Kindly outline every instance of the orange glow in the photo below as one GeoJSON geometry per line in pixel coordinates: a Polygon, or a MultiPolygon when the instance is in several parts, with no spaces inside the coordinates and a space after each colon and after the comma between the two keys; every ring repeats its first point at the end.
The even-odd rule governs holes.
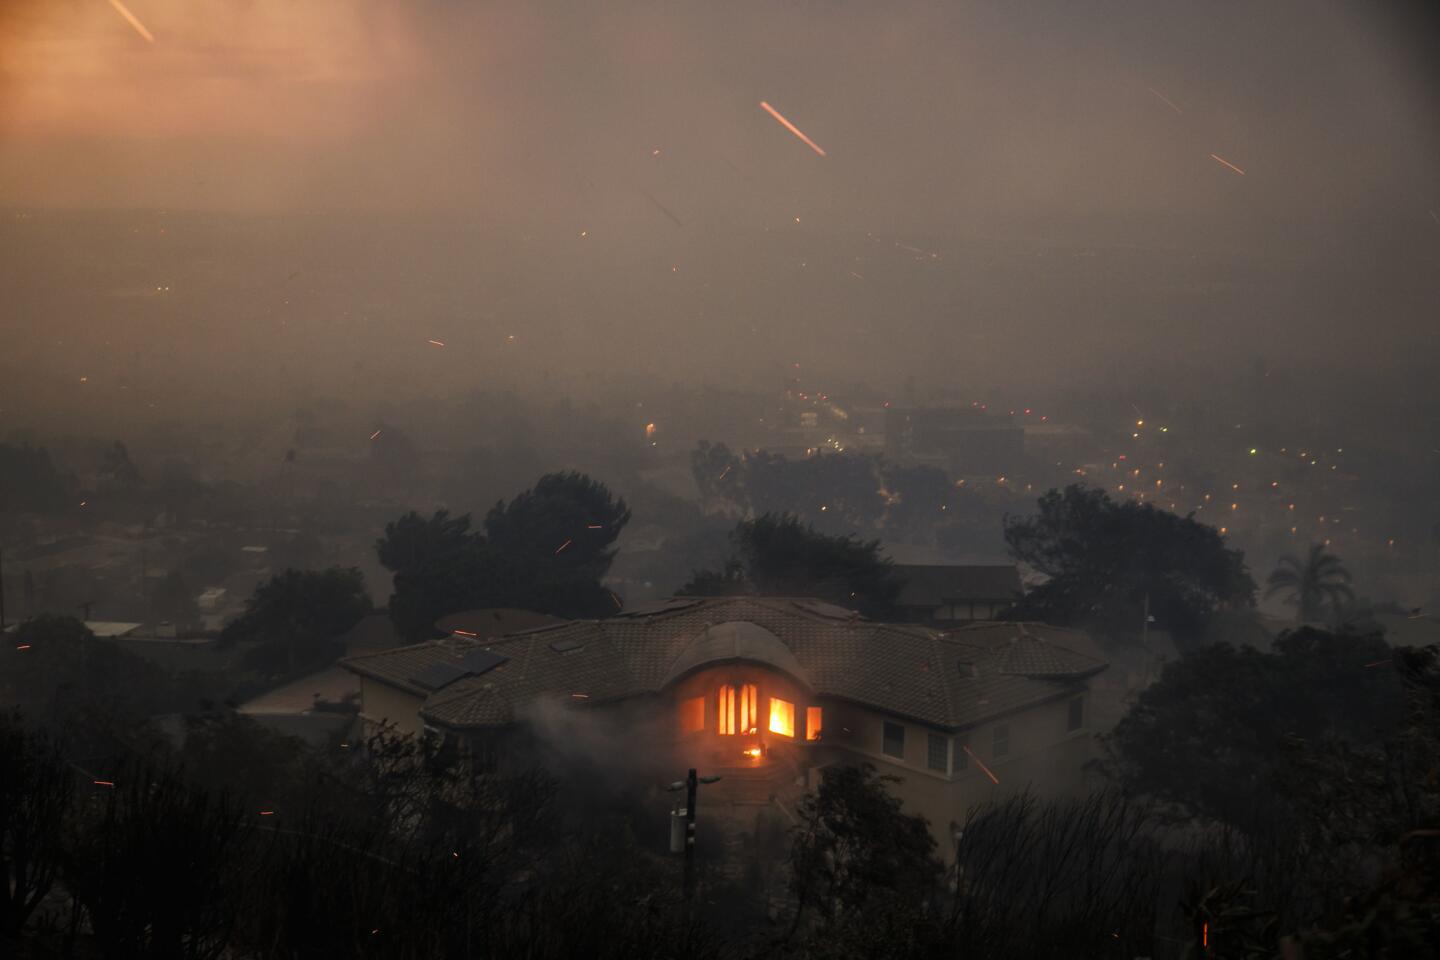
{"type": "Polygon", "coordinates": [[[742,734],[754,734],[758,732],[758,691],[755,684],[744,684],[741,688],[739,729],[742,734]]]}
{"type": "Polygon", "coordinates": [[[654,438],[657,428],[656,423],[652,422],[645,425],[645,435],[647,440],[654,438]]]}
{"type": "Polygon", "coordinates": [[[153,36],[132,12],[119,0],[109,0],[111,5],[135,30],[146,41],[153,44],[155,40],[153,36]]]}
{"type": "Polygon", "coordinates": [[[788,130],[806,144],[820,156],[826,156],[826,152],[765,101],[761,101],[759,105],[788,130]]]}
{"type": "Polygon", "coordinates": [[[822,708],[815,706],[806,708],[806,741],[816,741],[820,739],[822,728],[822,708]]]}
{"type": "Polygon", "coordinates": [[[736,734],[735,715],[735,688],[729,684],[721,686],[718,696],[718,715],[717,732],[722,735],[732,735],[736,734]]]}
{"type": "Polygon", "coordinates": [[[753,746],[742,751],[743,755],[751,759],[756,760],[760,759],[763,754],[762,747],[758,746],[753,746]]]}
{"type": "Polygon", "coordinates": [[[770,703],[769,731],[778,734],[788,737],[795,737],[795,707],[793,703],[778,698],[772,697],[770,703]]]}
{"type": "Polygon", "coordinates": [[[105,780],[94,780],[93,783],[100,786],[113,787],[115,786],[114,782],[105,780]]]}
{"type": "Polygon", "coordinates": [[[682,732],[687,733],[699,732],[704,729],[705,707],[705,698],[701,696],[686,699],[680,703],[680,723],[682,732]]]}
{"type": "Polygon", "coordinates": [[[1245,175],[1245,171],[1235,165],[1212,153],[1210,157],[1243,177],[1245,175]]]}
{"type": "Polygon", "coordinates": [[[1208,922],[1202,923],[1202,947],[1208,948],[1208,922]]]}

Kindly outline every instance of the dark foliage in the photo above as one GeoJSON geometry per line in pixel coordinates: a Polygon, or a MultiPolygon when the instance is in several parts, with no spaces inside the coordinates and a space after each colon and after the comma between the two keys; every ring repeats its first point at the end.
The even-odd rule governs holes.
{"type": "Polygon", "coordinates": [[[1121,956],[1153,955],[1156,918],[1166,907],[1159,886],[1162,868],[1160,849],[1150,833],[1155,823],[1148,808],[1112,792],[1098,792],[1083,799],[1042,802],[1028,793],[972,809],[960,826],[952,877],[956,894],[946,919],[946,937],[958,956],[1010,957],[1121,956]]]}
{"type": "Polygon", "coordinates": [[[380,563],[393,573],[393,590],[388,607],[397,631],[410,642],[418,642],[434,636],[434,623],[439,617],[471,607],[484,572],[483,536],[472,530],[470,516],[453,517],[441,509],[428,519],[412,512],[386,525],[384,537],[376,543],[380,563]]]}
{"type": "Polygon", "coordinates": [[[737,553],[722,571],[698,571],[680,593],[699,596],[755,594],[765,596],[813,597],[858,610],[870,617],[883,617],[890,612],[901,585],[890,578],[891,563],[881,555],[878,541],[860,541],[851,536],[831,536],[817,532],[795,517],[768,515],[740,522],[731,536],[737,553]]]}
{"type": "Polygon", "coordinates": [[[1005,536],[1014,557],[1049,578],[1026,597],[1021,614],[1059,624],[1087,626],[1115,639],[1136,639],[1147,607],[1161,628],[1169,630],[1182,647],[1196,646],[1212,614],[1222,606],[1253,606],[1255,587],[1239,551],[1228,549],[1217,531],[1188,517],[1181,517],[1146,504],[1112,501],[1102,490],[1073,485],[1062,491],[1052,490],[1040,498],[1038,514],[1006,519],[1005,536]]]}
{"type": "Polygon", "coordinates": [[[1160,680],[1143,692],[1108,740],[1116,771],[1131,788],[1175,804],[1190,812],[1252,830],[1284,816],[1287,793],[1278,792],[1273,776],[1286,759],[1288,737],[1342,739],[1355,744],[1375,744],[1401,720],[1401,686],[1390,664],[1391,651],[1381,638],[1338,635],[1305,628],[1278,639],[1275,654],[1223,645],[1202,648],[1167,666],[1160,680]]]}
{"type": "Polygon", "coordinates": [[[506,504],[503,500],[491,509],[484,520],[489,549],[490,606],[516,607],[568,618],[599,618],[617,610],[615,598],[600,585],[614,559],[614,542],[632,516],[624,500],[616,498],[605,485],[585,475],[573,472],[548,474],[506,504]]]}
{"type": "Polygon", "coordinates": [[[32,914],[54,887],[62,860],[66,821],[75,793],[74,776],[58,747],[49,739],[27,733],[13,717],[0,717],[0,945],[17,937],[32,914]]]}
{"type": "Polygon", "coordinates": [[[376,547],[382,564],[394,573],[394,588],[388,608],[400,634],[414,643],[431,637],[436,619],[469,608],[510,607],[572,618],[599,618],[617,611],[621,601],[600,584],[614,559],[614,543],[631,516],[624,500],[615,498],[605,485],[579,473],[546,474],[530,489],[492,508],[486,516],[484,534],[471,529],[470,516],[452,517],[442,509],[427,520],[413,512],[390,524],[376,547]]]}
{"type": "Polygon", "coordinates": [[[790,890],[796,905],[791,930],[796,930],[808,917],[822,929],[834,923],[846,924],[862,916],[868,918],[898,914],[911,919],[938,895],[942,867],[935,855],[935,843],[923,817],[902,813],[901,804],[885,787],[896,778],[879,776],[871,765],[829,767],[818,790],[806,796],[798,810],[800,822],[794,832],[790,858],[790,890]]]}
{"type": "Polygon", "coordinates": [[[339,654],[338,638],[372,609],[359,569],[336,568],[320,571],[287,570],[257,587],[247,603],[245,612],[225,627],[221,639],[227,643],[253,642],[258,645],[248,654],[252,664],[260,669],[294,675],[323,665],[339,654]]]}

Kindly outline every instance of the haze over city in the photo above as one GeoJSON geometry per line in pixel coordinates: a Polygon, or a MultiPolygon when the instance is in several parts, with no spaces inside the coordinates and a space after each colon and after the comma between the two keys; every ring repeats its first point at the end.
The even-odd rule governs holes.
{"type": "Polygon", "coordinates": [[[0,0],[0,851],[0,952],[30,956],[725,957],[1319,957],[1440,948],[1440,503],[1440,70],[1430,5],[1329,0],[802,0],[787,4],[553,0],[0,0]]]}

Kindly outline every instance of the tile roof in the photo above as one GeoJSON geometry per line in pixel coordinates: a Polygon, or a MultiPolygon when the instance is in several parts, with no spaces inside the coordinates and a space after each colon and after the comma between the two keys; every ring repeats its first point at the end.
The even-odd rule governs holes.
{"type": "Polygon", "coordinates": [[[1022,586],[1017,567],[1013,565],[908,565],[898,564],[892,567],[893,578],[904,582],[896,602],[902,607],[933,606],[956,603],[1011,600],[1020,597],[1022,586]]]}
{"type": "Polygon", "coordinates": [[[343,660],[351,670],[426,698],[420,714],[429,722],[457,729],[513,722],[516,711],[545,698],[582,706],[658,692],[691,670],[735,659],[758,660],[788,673],[820,696],[841,698],[939,727],[959,728],[1065,694],[1085,678],[1106,668],[1106,661],[1070,648],[1089,644],[1083,634],[1032,624],[980,624],[942,633],[921,627],[871,622],[838,607],[807,600],[737,597],[675,599],[601,621],[569,621],[486,642],[459,637],[343,660]],[[428,694],[410,679],[431,663],[457,663],[472,649],[486,649],[509,658],[504,664],[479,676],[464,677],[428,694]]]}

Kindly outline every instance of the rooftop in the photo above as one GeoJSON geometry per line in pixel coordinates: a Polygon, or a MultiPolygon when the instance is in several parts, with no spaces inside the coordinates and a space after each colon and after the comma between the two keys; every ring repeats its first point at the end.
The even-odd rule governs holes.
{"type": "Polygon", "coordinates": [[[942,728],[960,729],[1064,694],[1107,666],[1103,659],[1073,647],[1089,648],[1085,635],[1037,624],[991,623],[942,632],[920,627],[871,622],[848,610],[814,600],[734,597],[730,598],[676,598],[600,621],[570,621],[488,641],[461,636],[343,660],[347,669],[423,698],[422,717],[435,725],[459,729],[508,724],[529,704],[549,699],[585,706],[658,692],[690,672],[724,662],[760,662],[785,673],[817,695],[843,699],[942,728]],[[481,664],[466,656],[480,650],[497,655],[481,664]]]}
{"type": "Polygon", "coordinates": [[[893,578],[904,582],[897,601],[901,607],[925,607],[959,603],[1014,600],[1022,594],[1022,587],[1018,569],[1014,564],[968,565],[909,565],[897,564],[892,569],[893,578]]]}

